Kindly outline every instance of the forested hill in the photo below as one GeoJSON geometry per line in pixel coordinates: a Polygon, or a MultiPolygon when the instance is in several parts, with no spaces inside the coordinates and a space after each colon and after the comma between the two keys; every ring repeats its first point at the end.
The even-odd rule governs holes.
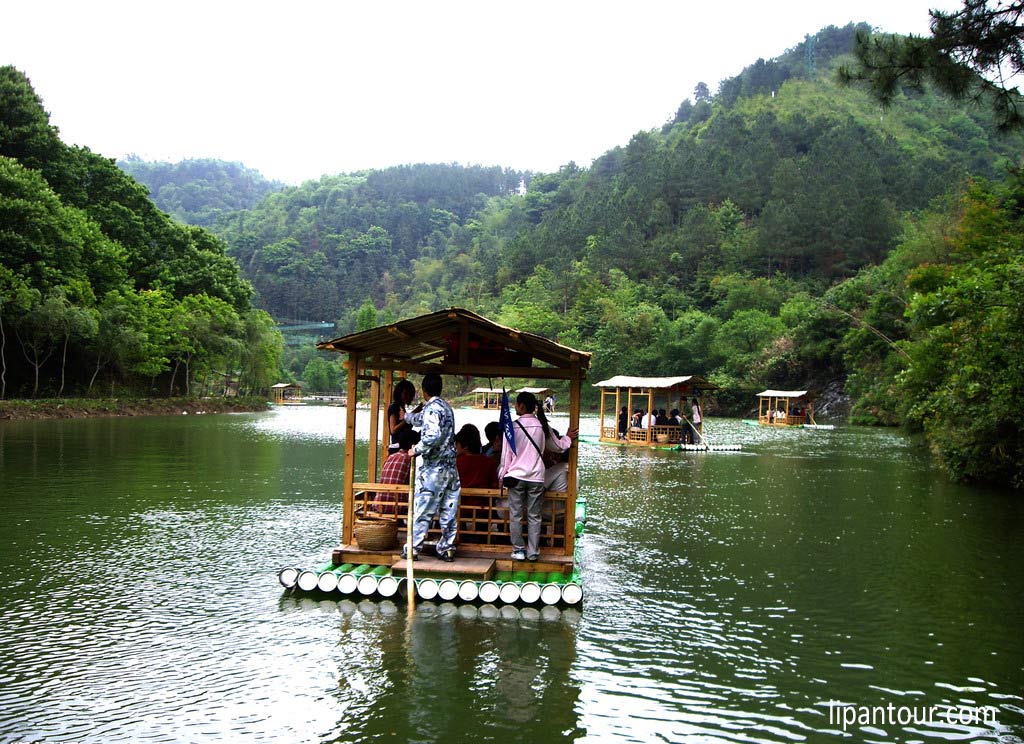
{"type": "Polygon", "coordinates": [[[151,198],[159,208],[184,223],[207,227],[212,226],[223,214],[253,207],[264,197],[283,188],[283,183],[268,180],[259,172],[239,163],[208,159],[195,159],[174,163],[144,161],[136,156],[117,161],[119,167],[149,189],[151,198]]]}
{"type": "MultiPolygon", "coordinates": [[[[540,329],[557,336],[572,326],[581,282],[612,288],[612,269],[644,285],[644,297],[672,317],[688,307],[713,308],[716,280],[734,274],[827,285],[883,258],[894,247],[903,215],[962,185],[969,175],[997,177],[1019,156],[1021,139],[997,136],[984,111],[960,110],[947,100],[928,94],[907,97],[886,112],[858,89],[837,87],[834,70],[841,53],[849,48],[855,27],[825,29],[775,60],[759,60],[736,77],[723,82],[716,96],[699,87],[661,130],[639,132],[624,146],[614,147],[585,169],[570,163],[557,173],[532,179],[524,196],[515,192],[525,175],[496,168],[420,165],[324,178],[274,194],[255,208],[224,218],[216,227],[258,292],[262,306],[276,316],[350,320],[366,299],[395,316],[467,300],[497,310],[507,289],[516,295],[534,275],[560,297],[550,311],[561,316],[554,326],[540,329]]],[[[580,328],[586,339],[594,328],[580,328]]]]}
{"type": "Polygon", "coordinates": [[[836,71],[858,28],[826,28],[773,60],[758,60],[712,93],[701,84],[661,128],[641,132],[582,168],[570,162],[556,173],[521,178],[528,189],[519,194],[517,173],[455,166],[418,166],[323,178],[270,196],[255,208],[228,217],[217,225],[267,309],[280,316],[339,320],[339,331],[456,304],[594,353],[593,379],[619,374],[705,374],[722,386],[719,408],[740,413],[759,389],[842,386],[852,398],[854,420],[909,424],[927,430],[946,467],[958,477],[1024,481],[1019,429],[1020,391],[1024,372],[1010,385],[985,375],[1024,364],[999,357],[1013,352],[1013,319],[984,317],[992,305],[949,299],[975,285],[990,288],[1005,308],[1024,300],[997,266],[1021,267],[1016,255],[1020,186],[986,187],[980,178],[1001,182],[1020,159],[1024,137],[999,135],[987,110],[965,108],[933,93],[905,91],[885,110],[860,89],[836,85],[836,71]],[[968,424],[948,420],[957,400],[975,400],[968,424]],[[948,345],[951,327],[976,329],[983,336],[948,345]],[[967,348],[990,360],[982,368],[959,354],[967,348]],[[967,214],[974,215],[969,243],[960,235],[967,214]],[[970,320],[936,311],[955,303],[970,320]],[[950,428],[967,444],[950,448],[950,428]]]}
{"type": "Polygon", "coordinates": [[[252,307],[252,287],[239,274],[237,264],[226,255],[224,242],[204,229],[175,222],[148,198],[146,189],[116,167],[114,161],[62,142],[25,74],[9,66],[0,68],[0,397],[30,397],[96,394],[101,389],[106,395],[172,395],[223,390],[226,378],[235,378],[244,392],[265,389],[276,375],[281,339],[267,314],[252,307]]]}
{"type": "MultiPolygon", "coordinates": [[[[378,307],[405,314],[413,307],[431,307],[454,300],[436,285],[432,263],[429,276],[420,277],[428,257],[452,259],[453,264],[436,267],[444,274],[458,272],[467,259],[457,245],[468,246],[460,235],[494,204],[506,204],[529,179],[529,174],[496,167],[418,164],[322,178],[270,196],[253,209],[227,216],[214,228],[229,241],[232,253],[256,288],[261,303],[273,316],[333,321],[343,318],[342,326],[349,325],[357,307],[370,297],[378,307]]],[[[473,266],[483,273],[481,290],[493,292],[493,266],[473,266]]]]}

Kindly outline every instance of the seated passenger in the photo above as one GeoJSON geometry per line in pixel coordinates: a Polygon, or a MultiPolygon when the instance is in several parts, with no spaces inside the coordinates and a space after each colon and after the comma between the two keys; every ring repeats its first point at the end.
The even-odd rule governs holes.
{"type": "MultiPolygon", "coordinates": [[[[383,484],[398,484],[408,486],[410,481],[411,462],[412,458],[411,450],[420,440],[420,433],[408,427],[403,427],[397,431],[397,449],[388,456],[383,465],[379,482],[383,484]]],[[[370,507],[375,511],[382,514],[399,514],[397,505],[400,500],[406,500],[408,496],[395,492],[376,492],[370,507]]]]}
{"type": "Polygon", "coordinates": [[[484,433],[487,443],[482,449],[482,454],[491,457],[495,460],[496,466],[500,461],[500,455],[502,440],[502,432],[501,427],[498,421],[492,421],[485,425],[484,433]]]}
{"type": "Polygon", "coordinates": [[[456,464],[459,473],[460,483],[463,488],[498,488],[497,464],[493,458],[487,455],[481,454],[481,443],[479,431],[474,424],[465,424],[455,436],[456,464]]]}

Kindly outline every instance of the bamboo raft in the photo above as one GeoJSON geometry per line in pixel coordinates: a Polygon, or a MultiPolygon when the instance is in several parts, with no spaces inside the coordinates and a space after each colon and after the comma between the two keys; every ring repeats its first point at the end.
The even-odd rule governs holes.
{"type": "Polygon", "coordinates": [[[429,531],[424,549],[411,565],[402,558],[399,547],[408,537],[405,529],[411,487],[381,483],[378,478],[388,447],[387,429],[380,424],[393,383],[410,372],[420,374],[431,372],[462,378],[563,380],[569,383],[569,428],[579,428],[581,383],[590,364],[590,355],[535,335],[504,327],[466,310],[453,308],[319,343],[317,349],[348,354],[348,401],[358,400],[358,385],[369,383],[370,410],[365,480],[356,479],[356,447],[367,446],[356,433],[356,406],[347,406],[345,442],[353,444],[344,451],[341,545],[331,551],[331,558],[314,567],[288,566],[279,570],[277,578],[286,591],[337,597],[352,595],[500,605],[581,605],[584,594],[577,539],[585,533],[586,501],[577,491],[577,447],[569,449],[567,492],[546,492],[540,551],[537,561],[512,561],[507,500],[503,488],[463,488],[458,514],[460,540],[453,563],[433,558],[430,541],[441,533],[435,527],[429,531]],[[386,546],[360,544],[354,525],[374,516],[379,494],[386,494],[395,511],[393,539],[386,546]]]}
{"type": "Polygon", "coordinates": [[[740,451],[742,445],[712,443],[704,432],[703,421],[695,423],[682,412],[691,410],[686,401],[692,398],[701,399],[706,391],[720,389],[715,385],[696,375],[669,377],[637,377],[621,375],[593,384],[601,390],[601,408],[600,433],[596,440],[599,444],[680,451],[740,451]],[[624,424],[619,420],[623,410],[630,418],[634,409],[653,413],[659,403],[667,410],[679,409],[683,425],[651,424],[638,426],[629,421],[624,424]],[[687,430],[693,432],[694,442],[685,442],[687,430]]]}
{"type": "Polygon", "coordinates": [[[802,428],[820,430],[834,430],[834,425],[817,423],[814,418],[814,408],[813,401],[806,390],[766,390],[757,394],[759,402],[759,409],[757,422],[744,419],[744,423],[761,426],[802,428]]]}

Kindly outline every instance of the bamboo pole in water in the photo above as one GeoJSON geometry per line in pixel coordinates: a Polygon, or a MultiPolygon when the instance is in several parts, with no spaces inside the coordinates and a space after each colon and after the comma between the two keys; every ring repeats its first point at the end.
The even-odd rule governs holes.
{"type": "Polygon", "coordinates": [[[324,571],[328,571],[334,568],[334,564],[329,562],[314,570],[305,570],[300,573],[297,580],[298,587],[304,591],[311,591],[317,588],[319,577],[324,571]]]}
{"type": "Polygon", "coordinates": [[[530,604],[537,602],[541,596],[541,586],[535,581],[527,581],[520,586],[520,601],[530,604]]]}
{"type": "Polygon", "coordinates": [[[500,588],[496,581],[485,581],[480,584],[478,590],[478,598],[485,603],[493,603],[499,598],[500,588]]]}
{"type": "Polygon", "coordinates": [[[391,574],[380,577],[377,587],[377,591],[379,595],[386,598],[391,597],[399,592],[402,581],[391,574]]]}
{"type": "Polygon", "coordinates": [[[280,570],[278,575],[279,581],[287,590],[295,587],[299,573],[299,569],[292,567],[287,567],[280,570]]]}
{"type": "Polygon", "coordinates": [[[415,594],[424,599],[430,600],[436,597],[438,593],[438,582],[430,578],[420,579],[416,584],[414,588],[410,588],[410,598],[415,594]]]}
{"type": "Polygon", "coordinates": [[[414,528],[413,522],[415,489],[415,454],[410,459],[410,484],[408,493],[406,555],[406,579],[408,610],[409,617],[413,617],[417,588],[414,578],[413,532],[414,528]]]}
{"type": "Polygon", "coordinates": [[[581,578],[578,572],[574,572],[567,583],[562,588],[562,601],[571,605],[577,604],[582,601],[583,593],[581,583],[581,578]]]}
{"type": "Polygon", "coordinates": [[[547,575],[547,582],[542,588],[540,598],[545,605],[553,605],[558,604],[561,600],[562,592],[562,588],[566,582],[566,577],[560,572],[552,572],[547,575]]]}
{"type": "Polygon", "coordinates": [[[390,573],[390,567],[386,566],[378,566],[360,577],[357,585],[357,589],[359,593],[365,596],[370,596],[376,593],[379,585],[380,578],[390,573]]]}
{"type": "Polygon", "coordinates": [[[480,596],[481,586],[477,582],[470,580],[464,580],[459,585],[458,597],[465,602],[471,602],[475,600],[480,596]]]}
{"type": "Polygon", "coordinates": [[[499,594],[499,599],[506,604],[511,604],[519,600],[520,594],[519,585],[511,581],[506,581],[500,585],[499,594]]]}
{"type": "Polygon", "coordinates": [[[438,596],[445,601],[450,601],[459,596],[459,582],[452,579],[443,579],[438,584],[438,596]]]}
{"type": "Polygon", "coordinates": [[[365,564],[361,564],[350,571],[340,576],[338,583],[338,589],[341,593],[346,595],[354,593],[357,589],[360,577],[372,570],[372,566],[365,564]]]}

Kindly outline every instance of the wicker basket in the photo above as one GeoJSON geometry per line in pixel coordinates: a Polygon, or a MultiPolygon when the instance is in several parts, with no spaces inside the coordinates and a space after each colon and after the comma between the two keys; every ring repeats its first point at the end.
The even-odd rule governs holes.
{"type": "Polygon", "coordinates": [[[390,549],[395,546],[397,535],[397,520],[386,518],[364,517],[356,520],[353,530],[354,537],[359,547],[364,550],[372,550],[377,551],[390,549]]]}
{"type": "Polygon", "coordinates": [[[664,433],[658,433],[655,438],[658,443],[664,444],[669,442],[670,438],[668,434],[664,433]]]}

